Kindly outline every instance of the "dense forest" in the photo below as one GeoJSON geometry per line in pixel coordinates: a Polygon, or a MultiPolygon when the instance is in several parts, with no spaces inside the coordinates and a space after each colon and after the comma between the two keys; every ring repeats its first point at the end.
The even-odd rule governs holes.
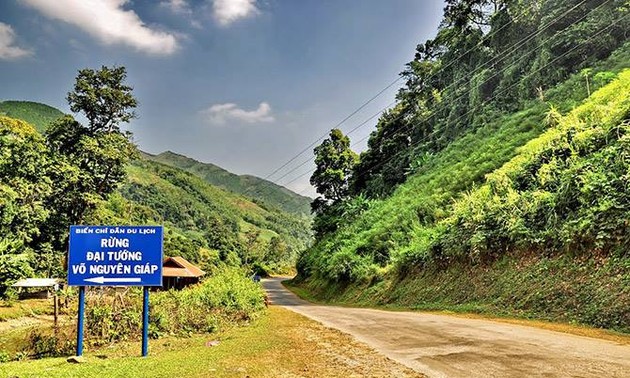
{"type": "Polygon", "coordinates": [[[397,104],[382,114],[364,152],[358,156],[350,150],[350,140],[339,130],[332,130],[328,139],[315,149],[317,167],[310,181],[321,195],[312,204],[316,244],[300,256],[297,282],[323,298],[338,301],[489,312],[575,321],[629,331],[630,327],[629,277],[630,161],[629,129],[630,113],[630,44],[630,9],[626,1],[560,1],[448,0],[437,36],[417,46],[414,58],[401,74],[405,81],[397,96],[397,104]]]}
{"type": "Polygon", "coordinates": [[[164,250],[166,255],[180,255],[208,270],[223,266],[243,266],[253,272],[289,271],[293,268],[298,252],[306,247],[311,237],[309,230],[310,217],[298,213],[288,213],[270,204],[264,197],[252,200],[212,185],[194,174],[156,162],[144,159],[132,141],[132,134],[119,126],[134,119],[137,103],[131,88],[126,83],[126,70],[122,67],[103,67],[97,70],[87,69],[79,71],[74,88],[68,94],[68,102],[72,111],[83,115],[88,121],[87,126],[49,106],[27,101],[5,101],[0,104],[0,293],[18,279],[30,276],[65,277],[65,264],[69,226],[73,224],[161,224],[165,226],[164,250]]]}

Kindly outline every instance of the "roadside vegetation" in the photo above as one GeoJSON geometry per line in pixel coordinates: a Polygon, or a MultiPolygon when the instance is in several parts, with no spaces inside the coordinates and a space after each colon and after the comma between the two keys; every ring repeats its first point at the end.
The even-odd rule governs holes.
{"type": "Polygon", "coordinates": [[[420,377],[420,375],[375,352],[346,334],[326,328],[320,324],[281,307],[270,307],[269,316],[258,318],[247,328],[223,329],[212,335],[194,335],[188,338],[165,337],[150,344],[150,355],[145,358],[137,357],[139,353],[139,343],[122,343],[86,354],[87,364],[68,364],[62,357],[0,364],[0,375],[19,378],[38,377],[67,377],[71,376],[92,377],[169,377],[277,377],[294,376],[318,378],[323,377],[372,376],[420,377]]]}
{"type": "MultiPolygon", "coordinates": [[[[259,284],[255,283],[238,268],[221,268],[213,271],[209,277],[199,284],[179,291],[174,290],[151,293],[150,302],[149,337],[156,340],[166,337],[190,337],[194,335],[208,335],[238,326],[247,325],[265,314],[264,293],[259,284]]],[[[122,342],[134,341],[139,345],[142,323],[142,288],[114,289],[110,288],[88,290],[86,297],[85,324],[85,344],[88,350],[95,352],[122,342]]],[[[55,327],[50,316],[32,326],[16,327],[16,333],[8,329],[0,333],[0,351],[3,361],[73,355],[76,347],[76,320],[77,296],[69,293],[67,306],[62,309],[59,324],[55,327]]],[[[37,314],[45,313],[44,305],[48,305],[46,313],[52,308],[50,300],[39,304],[37,314]]]]}
{"type": "Polygon", "coordinates": [[[384,113],[357,163],[348,163],[349,142],[335,132],[315,150],[318,169],[311,179],[321,195],[314,203],[316,244],[299,257],[296,283],[317,298],[350,303],[398,305],[426,309],[451,309],[576,322],[630,332],[629,220],[630,214],[628,119],[630,112],[630,73],[627,69],[630,47],[622,36],[629,30],[626,7],[615,2],[576,3],[544,1],[534,10],[529,3],[497,3],[493,11],[481,2],[448,1],[438,38],[419,45],[416,56],[403,74],[409,80],[400,92],[397,105],[384,113]],[[328,142],[337,145],[332,152],[322,148],[328,142]]]}

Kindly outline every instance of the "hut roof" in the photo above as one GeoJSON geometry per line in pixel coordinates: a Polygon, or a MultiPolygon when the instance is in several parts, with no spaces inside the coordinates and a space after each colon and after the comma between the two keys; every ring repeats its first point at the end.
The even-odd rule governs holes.
{"type": "Polygon", "coordinates": [[[181,256],[177,256],[175,257],[166,257],[163,262],[163,277],[199,277],[205,275],[205,272],[200,269],[196,266],[189,262],[181,256]]]}
{"type": "Polygon", "coordinates": [[[27,279],[22,279],[18,281],[11,286],[15,287],[53,287],[59,284],[60,280],[51,278],[25,278],[27,279]]]}

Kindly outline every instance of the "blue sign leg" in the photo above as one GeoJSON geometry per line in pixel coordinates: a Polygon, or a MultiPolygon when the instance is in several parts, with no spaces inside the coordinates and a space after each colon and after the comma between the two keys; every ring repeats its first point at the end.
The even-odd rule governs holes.
{"type": "Polygon", "coordinates": [[[78,317],[77,328],[77,339],[76,356],[82,356],[83,350],[83,339],[84,319],[85,297],[85,287],[80,285],[79,290],[78,317]]]}
{"type": "Polygon", "coordinates": [[[149,287],[145,286],[143,288],[143,319],[142,342],[142,356],[145,357],[148,355],[148,339],[149,317],[149,287]]]}

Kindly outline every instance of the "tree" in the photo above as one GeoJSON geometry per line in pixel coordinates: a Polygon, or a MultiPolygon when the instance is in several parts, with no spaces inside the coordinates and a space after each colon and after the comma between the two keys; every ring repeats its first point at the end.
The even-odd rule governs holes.
{"type": "Polygon", "coordinates": [[[89,128],[91,132],[104,131],[117,131],[120,123],[127,122],[136,117],[133,109],[137,107],[137,101],[132,94],[132,88],[124,83],[127,75],[124,66],[110,68],[103,65],[100,70],[86,69],[80,70],[74,86],[74,91],[68,93],[67,98],[71,110],[76,113],[83,113],[89,122],[89,128]]]}
{"type": "Polygon", "coordinates": [[[353,168],[358,161],[358,156],[350,148],[350,140],[338,129],[332,129],[328,138],[324,140],[321,144],[314,149],[316,169],[310,179],[310,183],[316,187],[317,192],[323,196],[325,203],[337,203],[344,199],[348,193],[349,185],[349,179],[353,168]]]}
{"type": "Polygon", "coordinates": [[[124,67],[109,68],[104,66],[100,70],[84,69],[79,71],[74,87],[74,91],[68,93],[67,99],[72,111],[83,113],[90,123],[86,127],[70,116],[63,117],[50,125],[46,131],[46,140],[55,169],[51,176],[55,184],[55,192],[49,199],[47,207],[52,213],[44,227],[55,250],[65,250],[67,238],[67,229],[70,224],[81,224],[92,211],[113,192],[126,179],[126,167],[129,161],[137,156],[137,149],[131,141],[131,132],[121,131],[119,126],[121,122],[127,122],[135,116],[132,110],[138,103],[131,93],[131,87],[125,84],[126,72],[124,67]]]}
{"type": "Polygon", "coordinates": [[[266,262],[279,265],[283,263],[288,263],[290,259],[290,251],[285,241],[281,237],[273,236],[270,241],[266,262]]]}
{"type": "Polygon", "coordinates": [[[22,243],[28,243],[40,233],[39,224],[48,217],[49,209],[42,203],[52,192],[52,184],[47,175],[51,165],[46,156],[46,148],[42,138],[33,127],[25,122],[7,117],[0,116],[0,240],[7,238],[12,238],[22,243]]]}
{"type": "Polygon", "coordinates": [[[41,234],[40,225],[49,215],[49,210],[44,204],[45,199],[52,193],[52,183],[48,176],[51,165],[46,156],[46,147],[42,138],[32,126],[20,120],[0,116],[0,296],[12,284],[19,279],[33,274],[32,265],[42,266],[43,258],[34,259],[33,250],[28,246],[41,234]]]}
{"type": "Polygon", "coordinates": [[[351,174],[358,161],[358,156],[350,148],[350,140],[338,129],[333,129],[324,141],[314,149],[316,169],[309,181],[322,196],[316,198],[311,204],[312,212],[316,215],[312,227],[317,239],[336,230],[341,219],[343,201],[350,195],[350,186],[351,174]]]}

